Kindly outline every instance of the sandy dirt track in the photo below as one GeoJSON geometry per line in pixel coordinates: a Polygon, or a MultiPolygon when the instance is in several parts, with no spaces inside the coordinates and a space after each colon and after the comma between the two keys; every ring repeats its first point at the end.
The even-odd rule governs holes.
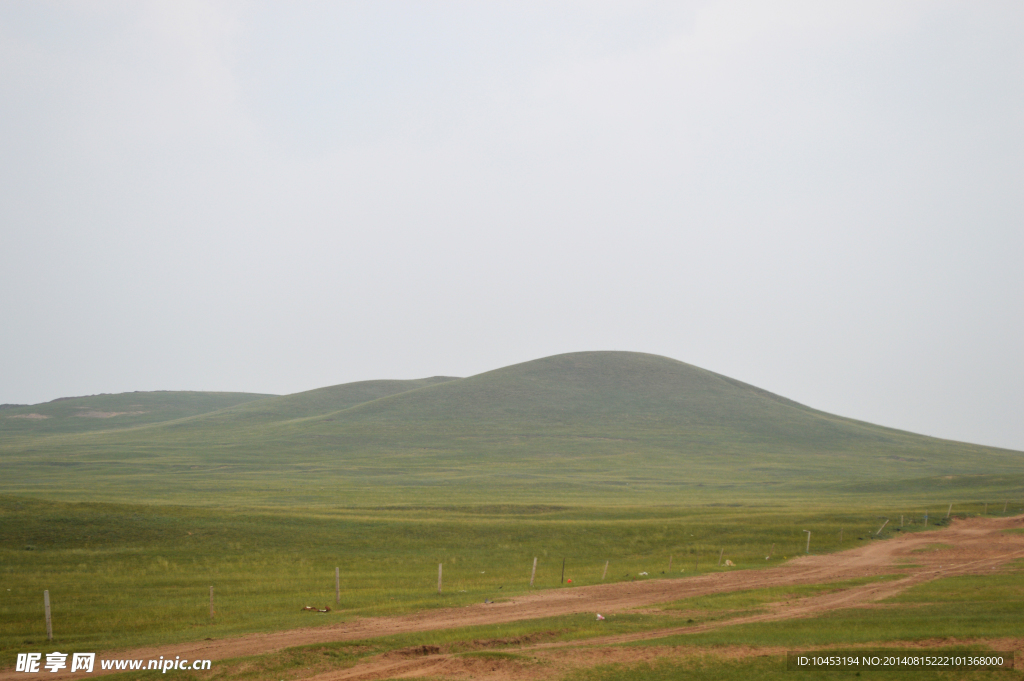
{"type": "MultiPolygon", "coordinates": [[[[1024,534],[1007,534],[1002,530],[1024,527],[1024,517],[956,520],[946,529],[905,535],[834,554],[802,557],[770,569],[724,572],[679,579],[661,579],[539,591],[504,602],[425,611],[408,615],[359,619],[326,627],[298,629],[233,638],[103,653],[104,658],[154,659],[160,657],[220,660],[268,653],[294,646],[336,641],[367,639],[387,635],[501,623],[585,612],[612,614],[695,596],[766,587],[835,582],[860,577],[896,573],[906,575],[901,579],[871,584],[773,605],[767,612],[723,621],[564,643],[537,644],[523,648],[544,657],[560,649],[562,657],[572,654],[570,650],[667,636],[744,623],[814,616],[834,609],[863,606],[932,579],[963,574],[982,574],[1024,555],[1024,534]],[[921,552],[921,548],[940,543],[952,547],[921,552]],[[915,566],[899,568],[900,560],[915,566]]],[[[391,653],[368,659],[356,666],[307,677],[319,681],[426,676],[492,678],[532,678],[534,674],[524,669],[514,671],[495,661],[429,653],[417,655],[391,653]]],[[[33,678],[9,669],[0,672],[0,681],[33,678]]],[[[45,673],[46,679],[61,679],[83,675],[45,673]]]]}

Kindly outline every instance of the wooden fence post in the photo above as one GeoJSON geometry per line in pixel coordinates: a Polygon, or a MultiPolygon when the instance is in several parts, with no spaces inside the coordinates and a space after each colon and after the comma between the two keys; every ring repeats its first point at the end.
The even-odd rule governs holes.
{"type": "Polygon", "coordinates": [[[52,627],[50,603],[49,593],[48,590],[44,590],[44,603],[45,621],[48,640],[52,641],[53,637],[52,634],[52,627]]]}
{"type": "Polygon", "coordinates": [[[946,518],[947,518],[950,516],[951,510],[953,504],[951,502],[947,511],[946,518]]]}
{"type": "Polygon", "coordinates": [[[537,556],[533,560],[533,565],[531,573],[530,584],[531,589],[534,585],[535,576],[537,565],[537,556]]]}
{"type": "Polygon", "coordinates": [[[602,580],[603,582],[606,577],[607,572],[609,565],[609,561],[606,560],[606,562],[602,575],[602,580]]]}
{"type": "Polygon", "coordinates": [[[876,533],[876,536],[878,536],[887,524],[889,521],[889,519],[886,519],[882,526],[880,528],[876,533]]]}
{"type": "Polygon", "coordinates": [[[437,589],[439,596],[442,592],[442,565],[443,564],[439,563],[438,570],[438,585],[437,589]]]}
{"type": "Polygon", "coordinates": [[[723,558],[724,552],[724,547],[722,547],[720,553],[720,555],[718,561],[718,566],[721,566],[722,556],[723,558]]]}

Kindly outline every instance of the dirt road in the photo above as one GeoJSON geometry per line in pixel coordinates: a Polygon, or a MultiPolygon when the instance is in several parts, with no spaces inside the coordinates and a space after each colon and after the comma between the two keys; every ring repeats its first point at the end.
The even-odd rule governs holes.
{"type": "MultiPolygon", "coordinates": [[[[299,629],[232,638],[105,653],[104,658],[155,659],[159,657],[218,660],[269,653],[289,647],[335,641],[366,639],[394,634],[503,623],[585,612],[610,614],[701,595],[767,587],[823,583],[891,573],[905,574],[902,579],[877,583],[779,604],[762,613],[720,622],[599,638],[568,644],[541,644],[529,649],[540,651],[569,646],[610,644],[661,637],[744,623],[812,616],[834,609],[850,607],[889,597],[913,585],[941,577],[989,571],[1014,559],[1024,557],[1024,534],[1007,534],[1002,530],[1024,527],[1024,517],[954,521],[947,529],[904,535],[835,554],[802,557],[770,569],[714,573],[683,579],[664,579],[539,591],[504,602],[434,610],[393,617],[365,618],[328,627],[299,629]],[[950,547],[919,551],[937,543],[950,547]],[[913,566],[900,568],[899,561],[909,561],[913,566]]],[[[320,681],[448,674],[454,662],[449,655],[425,655],[412,659],[383,655],[351,668],[308,677],[320,681]]],[[[11,670],[0,671],[0,681],[31,678],[11,670]]],[[[489,662],[459,659],[459,668],[466,674],[466,667],[489,662]]],[[[62,679],[79,675],[45,673],[46,679],[62,679]]]]}

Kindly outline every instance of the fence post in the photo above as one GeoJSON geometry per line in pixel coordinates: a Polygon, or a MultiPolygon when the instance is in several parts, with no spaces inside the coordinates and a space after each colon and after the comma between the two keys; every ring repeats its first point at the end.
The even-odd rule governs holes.
{"type": "Polygon", "coordinates": [[[443,564],[439,563],[438,570],[438,585],[437,589],[439,596],[442,592],[442,565],[443,564]]]}
{"type": "Polygon", "coordinates": [[[537,556],[533,560],[533,565],[531,573],[530,584],[531,589],[534,585],[535,576],[537,565],[537,556]]]}
{"type": "Polygon", "coordinates": [[[48,590],[44,590],[44,601],[45,621],[48,640],[52,641],[53,638],[52,633],[52,627],[50,603],[49,593],[48,590]]]}

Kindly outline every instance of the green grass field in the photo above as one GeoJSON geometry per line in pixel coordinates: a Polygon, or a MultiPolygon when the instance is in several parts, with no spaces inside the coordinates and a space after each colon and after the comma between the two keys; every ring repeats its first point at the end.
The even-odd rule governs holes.
{"type": "MultiPolygon", "coordinates": [[[[600,583],[605,561],[610,563],[606,581],[669,577],[683,579],[698,572],[725,570],[716,565],[720,551],[740,569],[758,569],[804,553],[806,528],[812,531],[812,553],[829,552],[874,541],[880,509],[861,508],[849,511],[741,507],[617,508],[582,507],[347,509],[312,513],[300,508],[258,513],[246,509],[52,502],[4,496],[0,506],[0,649],[10,652],[33,649],[45,640],[40,601],[44,588],[52,595],[56,640],[75,649],[121,647],[336,622],[346,618],[499,600],[526,591],[533,557],[540,559],[535,588],[562,588],[561,561],[566,559],[566,575],[576,585],[600,583]],[[341,568],[342,607],[334,604],[334,567],[341,568]],[[299,611],[304,605],[334,606],[329,616],[299,611]],[[216,618],[210,621],[208,607],[209,586],[215,586],[216,618]],[[444,593],[436,595],[437,563],[444,564],[444,593]],[[773,560],[764,559],[775,544],[773,560]]],[[[903,531],[923,531],[920,519],[903,531]]],[[[887,526],[883,539],[901,531],[887,526]]],[[[892,517],[899,509],[884,509],[892,517]]]]}
{"type": "MultiPolygon", "coordinates": [[[[870,642],[872,649],[926,653],[988,650],[986,646],[965,642],[971,637],[997,638],[1024,635],[1018,614],[1024,603],[1024,561],[989,576],[947,578],[915,587],[873,609],[839,611],[821,617],[723,628],[710,632],[648,640],[626,646],[672,650],[672,658],[653,663],[600,665],[567,674],[564,681],[606,681],[624,679],[706,679],[789,678],[783,654],[758,652],[756,648],[796,650],[834,650],[836,645],[856,649],[870,642]],[[746,657],[729,655],[734,646],[753,650],[746,657]],[[927,648],[914,647],[922,641],[930,642],[927,648]]],[[[518,645],[572,640],[583,644],[590,637],[651,631],[680,624],[677,618],[648,613],[615,615],[600,623],[588,614],[382,637],[377,639],[301,646],[274,653],[219,663],[212,674],[195,675],[186,671],[179,679],[289,679],[353,665],[370,656],[395,650],[425,647],[437,652],[518,662],[528,667],[540,664],[531,651],[520,651],[518,645]],[[489,648],[479,651],[482,642],[489,648]]],[[[797,597],[854,586],[867,580],[852,580],[842,583],[763,589],[691,599],[674,605],[704,611],[699,620],[727,619],[782,597],[797,597]]],[[[889,679],[1015,679],[1024,675],[1020,670],[981,671],[900,669],[863,672],[864,677],[889,679]]],[[[822,679],[857,678],[856,672],[800,671],[799,678],[822,679]]],[[[146,672],[130,678],[157,678],[157,672],[146,672]]]]}
{"type": "MultiPolygon", "coordinates": [[[[562,559],[575,586],[597,583],[608,560],[608,582],[657,577],[680,579],[716,569],[720,551],[740,569],[758,569],[804,553],[806,530],[811,530],[811,553],[836,551],[910,532],[943,526],[950,502],[955,515],[1009,515],[1024,512],[1024,453],[929,438],[826,414],[746,384],[669,359],[633,353],[579,353],[548,358],[471,377],[351,383],[282,397],[232,393],[135,393],[94,396],[0,409],[0,667],[21,651],[38,651],[45,641],[41,592],[51,593],[56,644],[68,652],[102,650],[333,623],[351,618],[498,600],[526,592],[533,557],[539,558],[536,589],[561,588],[562,559]],[[334,605],[334,567],[341,570],[342,602],[334,605]],[[301,612],[301,606],[330,604],[331,614],[301,612]],[[437,564],[444,564],[444,591],[436,594],[437,564]],[[215,587],[216,616],[209,617],[209,587],[215,587]]],[[[707,647],[740,645],[803,646],[955,636],[1020,636],[1019,570],[970,581],[944,580],[903,595],[890,609],[843,611],[812,620],[730,627],[653,644],[707,647]]],[[[570,617],[287,651],[224,666],[219,678],[284,678],[313,659],[346,665],[370,653],[410,645],[457,646],[475,637],[542,636],[564,639],[657,628],[678,620],[672,609],[694,610],[699,618],[723,618],[758,608],[779,594],[744,592],[666,605],[666,614],[620,615],[602,627],[588,617],[570,617]]],[[[772,661],[728,661],[711,656],[686,663],[584,670],[572,679],[773,677],[772,661]]]]}

